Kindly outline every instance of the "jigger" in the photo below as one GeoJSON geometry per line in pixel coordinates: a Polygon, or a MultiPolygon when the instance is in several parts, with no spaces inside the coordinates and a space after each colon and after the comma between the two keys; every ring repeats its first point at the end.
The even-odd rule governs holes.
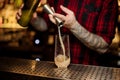
{"type": "MultiPolygon", "coordinates": [[[[47,3],[42,6],[43,7],[43,11],[49,14],[53,14],[54,12],[49,5],[49,3],[48,5],[47,3]]],[[[63,21],[60,19],[56,17],[54,17],[56,21],[58,27],[62,27],[63,25],[63,21]]]]}

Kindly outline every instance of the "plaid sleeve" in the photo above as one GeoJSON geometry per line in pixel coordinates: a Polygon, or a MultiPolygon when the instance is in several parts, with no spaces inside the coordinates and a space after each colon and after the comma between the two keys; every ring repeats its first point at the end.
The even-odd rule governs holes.
{"type": "Polygon", "coordinates": [[[103,38],[109,45],[111,43],[113,38],[114,38],[115,33],[115,29],[117,20],[117,9],[118,11],[117,6],[117,0],[105,0],[103,5],[102,10],[99,16],[96,29],[96,34],[101,35],[99,36],[103,37],[103,38]]]}

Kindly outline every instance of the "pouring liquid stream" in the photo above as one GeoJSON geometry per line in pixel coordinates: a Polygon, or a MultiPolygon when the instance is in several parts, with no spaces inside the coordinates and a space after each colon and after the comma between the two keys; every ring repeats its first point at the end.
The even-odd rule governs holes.
{"type": "Polygon", "coordinates": [[[64,59],[65,62],[65,56],[66,58],[65,53],[65,47],[63,43],[63,41],[61,35],[60,28],[63,26],[62,25],[58,26],[58,32],[60,43],[62,48],[64,59]]]}
{"type": "MultiPolygon", "coordinates": [[[[56,55],[56,57],[55,57],[55,63],[57,65],[58,68],[67,68],[70,63],[70,57],[69,57],[69,53],[66,54],[67,50],[65,49],[65,45],[63,41],[66,41],[68,43],[68,39],[67,39],[67,41],[66,41],[66,38],[68,38],[68,36],[65,35],[65,36],[62,37],[61,32],[60,32],[60,29],[62,27],[62,25],[58,26],[58,40],[60,43],[58,46],[60,46],[62,50],[60,51],[60,53],[59,52],[57,52],[58,53],[58,55],[56,55]]],[[[60,48],[58,47],[58,48],[60,48]]],[[[59,49],[58,49],[59,50],[59,49]]],[[[69,52],[69,51],[68,52],[69,52]]]]}

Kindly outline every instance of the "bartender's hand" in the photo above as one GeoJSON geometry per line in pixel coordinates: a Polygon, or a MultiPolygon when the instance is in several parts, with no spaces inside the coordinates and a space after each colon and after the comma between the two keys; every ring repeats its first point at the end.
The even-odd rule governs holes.
{"type": "Polygon", "coordinates": [[[73,25],[77,22],[75,17],[74,12],[65,7],[61,5],[60,7],[62,11],[66,13],[66,15],[59,14],[57,13],[52,14],[54,15],[49,14],[49,17],[51,21],[55,24],[56,24],[56,22],[54,18],[54,17],[58,17],[60,19],[64,22],[64,26],[67,28],[69,28],[69,29],[73,27],[73,25]]]}
{"type": "MultiPolygon", "coordinates": [[[[44,4],[48,1],[46,0],[41,0],[41,1],[39,6],[33,14],[33,15],[30,21],[31,24],[36,30],[41,31],[46,31],[48,29],[47,26],[47,25],[44,19],[41,17],[36,14],[38,14],[42,12],[42,7],[40,5],[44,4]]],[[[24,5],[25,4],[22,4],[17,13],[16,16],[17,22],[21,17],[22,13],[22,9],[24,5]]]]}
{"type": "MultiPolygon", "coordinates": [[[[18,10],[16,16],[17,22],[21,17],[22,13],[22,9],[24,5],[23,3],[20,8],[18,10]]],[[[37,13],[35,11],[32,18],[32,19],[37,17],[37,13]]]]}
{"type": "MultiPolygon", "coordinates": [[[[37,14],[37,13],[41,13],[43,10],[41,6],[42,5],[47,3],[47,0],[40,0],[40,2],[39,6],[34,13],[32,19],[34,19],[38,17],[37,14]]],[[[21,17],[22,13],[22,9],[24,5],[25,4],[22,4],[18,11],[16,15],[16,19],[19,20],[21,17]]]]}

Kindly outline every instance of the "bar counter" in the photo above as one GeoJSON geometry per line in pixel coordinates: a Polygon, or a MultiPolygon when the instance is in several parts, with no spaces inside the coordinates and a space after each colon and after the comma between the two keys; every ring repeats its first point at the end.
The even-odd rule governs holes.
{"type": "Polygon", "coordinates": [[[53,63],[55,62],[45,61],[40,61],[25,59],[14,58],[6,57],[0,57],[0,80],[120,80],[120,68],[109,67],[97,66],[89,65],[75,64],[71,64],[67,67],[69,68],[57,68],[55,64],[53,63]]]}

